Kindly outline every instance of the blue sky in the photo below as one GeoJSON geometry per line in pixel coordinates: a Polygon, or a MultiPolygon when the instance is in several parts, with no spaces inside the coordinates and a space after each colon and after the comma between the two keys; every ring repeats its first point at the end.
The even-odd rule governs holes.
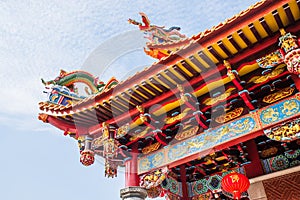
{"type": "Polygon", "coordinates": [[[83,167],[79,161],[79,154],[76,141],[64,136],[61,131],[37,120],[38,102],[46,99],[42,92],[43,88],[39,78],[50,79],[56,77],[60,69],[64,69],[68,71],[79,69],[87,70],[99,76],[104,80],[113,75],[121,79],[148,65],[153,61],[142,53],[143,37],[136,32],[137,28],[127,23],[129,17],[140,21],[139,11],[145,12],[153,24],[169,26],[180,26],[184,34],[190,36],[213,26],[253,4],[256,0],[249,0],[223,1],[219,0],[185,1],[180,0],[166,1],[126,1],[106,0],[102,1],[84,0],[73,1],[69,0],[57,1],[0,0],[0,83],[1,87],[0,110],[1,142],[0,188],[1,200],[14,200],[18,199],[29,200],[57,200],[70,199],[74,200],[91,199],[119,199],[119,189],[124,187],[124,178],[122,170],[117,179],[108,179],[104,177],[103,165],[99,160],[91,167],[83,167]],[[132,47],[130,34],[137,38],[132,47]],[[116,53],[110,57],[102,51],[116,53]],[[124,48],[124,52],[117,51],[124,48]]]}

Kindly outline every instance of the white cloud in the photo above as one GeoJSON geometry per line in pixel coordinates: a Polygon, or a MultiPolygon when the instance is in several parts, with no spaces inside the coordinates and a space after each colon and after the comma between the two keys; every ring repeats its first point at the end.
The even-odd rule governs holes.
{"type": "Polygon", "coordinates": [[[245,2],[240,0],[228,5],[216,0],[209,0],[188,2],[180,1],[176,3],[167,1],[156,1],[136,2],[134,6],[125,2],[109,1],[60,1],[28,1],[17,0],[13,1],[0,1],[0,34],[2,38],[0,42],[0,80],[1,90],[0,107],[2,118],[21,118],[29,124],[30,120],[36,117],[37,109],[37,103],[43,99],[43,88],[39,78],[52,79],[58,75],[60,69],[72,70],[82,68],[92,70],[96,75],[99,70],[106,69],[105,80],[110,76],[124,78],[124,74],[130,74],[131,70],[141,65],[150,63],[139,54],[129,53],[120,57],[114,57],[115,62],[104,61],[103,57],[94,60],[94,66],[90,63],[85,61],[89,54],[103,42],[112,38],[119,43],[113,46],[108,45],[104,51],[111,50],[116,53],[116,49],[122,53],[121,47],[130,45],[130,40],[123,38],[118,38],[118,34],[131,30],[137,30],[137,27],[127,24],[126,20],[130,17],[140,21],[139,11],[146,12],[153,24],[170,26],[177,25],[182,27],[182,31],[188,35],[196,34],[200,31],[210,27],[245,8],[256,0],[245,2]],[[107,68],[108,63],[112,65],[107,68]]]}

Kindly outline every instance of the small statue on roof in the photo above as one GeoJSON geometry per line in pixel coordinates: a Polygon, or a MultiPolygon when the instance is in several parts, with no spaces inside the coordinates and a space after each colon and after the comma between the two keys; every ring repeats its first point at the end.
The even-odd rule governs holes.
{"type": "Polygon", "coordinates": [[[145,33],[145,38],[149,39],[151,43],[158,44],[169,42],[179,41],[180,40],[186,38],[186,36],[180,33],[180,27],[170,27],[169,29],[165,29],[165,27],[163,26],[150,25],[150,21],[145,13],[141,12],[138,14],[140,14],[142,18],[142,22],[138,22],[132,19],[128,19],[128,23],[139,26],[139,29],[145,33]]]}

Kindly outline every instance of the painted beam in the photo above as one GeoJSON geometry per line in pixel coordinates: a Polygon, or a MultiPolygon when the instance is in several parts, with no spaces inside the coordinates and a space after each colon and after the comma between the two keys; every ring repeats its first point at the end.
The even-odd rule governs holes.
{"type": "Polygon", "coordinates": [[[263,132],[260,131],[273,126],[283,121],[300,116],[300,93],[298,93],[293,96],[261,109],[254,111],[235,120],[218,127],[204,131],[203,133],[179,142],[173,145],[170,145],[151,154],[142,156],[138,158],[138,174],[142,174],[164,166],[175,166],[195,159],[201,157],[218,149],[224,148],[256,137],[263,132]]]}

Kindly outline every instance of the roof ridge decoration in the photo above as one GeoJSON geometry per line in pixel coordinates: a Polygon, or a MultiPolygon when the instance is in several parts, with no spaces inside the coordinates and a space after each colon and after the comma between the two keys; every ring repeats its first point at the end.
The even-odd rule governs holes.
{"type": "Polygon", "coordinates": [[[176,50],[183,45],[188,43],[189,41],[187,37],[183,34],[180,33],[181,28],[176,26],[173,26],[167,29],[163,26],[151,25],[148,17],[145,13],[141,12],[138,14],[140,14],[142,18],[142,22],[139,22],[129,18],[128,21],[130,24],[137,25],[142,32],[144,32],[145,38],[147,38],[149,41],[144,49],[145,53],[150,56],[154,58],[160,59],[169,55],[170,53],[171,52],[176,50]]]}
{"type": "Polygon", "coordinates": [[[78,90],[75,85],[75,83],[81,83],[86,84],[85,91],[88,96],[93,96],[94,94],[98,94],[110,89],[119,83],[113,76],[106,84],[97,77],[95,77],[91,74],[85,71],[79,70],[68,72],[64,70],[60,70],[60,74],[53,80],[46,81],[43,79],[41,79],[44,85],[46,90],[44,92],[48,94],[48,102],[52,103],[65,106],[70,105],[74,105],[74,103],[84,101],[82,100],[89,99],[89,97],[79,95],[78,90]]]}

